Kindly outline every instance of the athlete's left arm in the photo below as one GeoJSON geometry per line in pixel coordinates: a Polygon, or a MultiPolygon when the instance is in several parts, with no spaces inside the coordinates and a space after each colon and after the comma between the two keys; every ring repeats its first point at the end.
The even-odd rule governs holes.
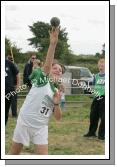
{"type": "Polygon", "coordinates": [[[59,104],[58,105],[54,105],[54,116],[58,122],[59,121],[60,121],[62,116],[62,112],[59,104]]]}
{"type": "Polygon", "coordinates": [[[61,95],[59,91],[55,92],[55,93],[53,97],[54,109],[54,116],[56,119],[56,120],[60,121],[62,116],[62,114],[60,106],[61,95]]]}

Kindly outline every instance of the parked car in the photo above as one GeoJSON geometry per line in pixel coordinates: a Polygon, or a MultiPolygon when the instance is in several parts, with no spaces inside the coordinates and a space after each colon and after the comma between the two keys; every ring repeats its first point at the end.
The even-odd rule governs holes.
{"type": "Polygon", "coordinates": [[[91,87],[93,83],[93,75],[89,69],[85,67],[69,66],[65,66],[66,70],[66,71],[63,76],[62,78],[65,86],[66,88],[66,94],[70,95],[71,94],[87,93],[89,93],[88,90],[84,90],[83,87],[84,86],[91,87]]]}

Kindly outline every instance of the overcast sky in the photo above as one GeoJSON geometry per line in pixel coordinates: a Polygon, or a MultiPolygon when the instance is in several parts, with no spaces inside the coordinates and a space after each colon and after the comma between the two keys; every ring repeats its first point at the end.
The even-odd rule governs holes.
{"type": "Polygon", "coordinates": [[[17,47],[22,48],[22,52],[28,51],[30,50],[34,50],[34,48],[33,47],[28,45],[30,43],[26,40],[33,36],[33,35],[29,29],[28,25],[32,25],[34,22],[41,21],[48,23],[53,16],[59,17],[61,22],[61,27],[64,28],[66,27],[66,31],[68,32],[69,43],[71,47],[69,48],[76,54],[96,54],[94,53],[99,52],[101,53],[102,48],[102,44],[105,43],[105,6],[103,5],[73,5],[67,5],[68,4],[66,1],[66,5],[43,5],[33,3],[33,5],[21,5],[6,5],[5,10],[5,34],[12,42],[16,43],[17,47]]]}

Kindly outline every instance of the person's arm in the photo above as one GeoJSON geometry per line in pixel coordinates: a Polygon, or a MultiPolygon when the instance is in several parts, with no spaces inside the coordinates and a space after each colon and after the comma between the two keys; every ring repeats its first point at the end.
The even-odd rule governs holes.
{"type": "Polygon", "coordinates": [[[59,121],[60,121],[62,116],[62,112],[60,106],[61,105],[54,105],[54,116],[58,122],[59,121]]]}
{"type": "Polygon", "coordinates": [[[15,79],[16,77],[16,88],[18,88],[20,84],[20,78],[19,71],[16,65],[11,62],[10,64],[13,76],[14,76],[15,79]]]}
{"type": "Polygon", "coordinates": [[[28,77],[29,73],[28,75],[29,68],[27,63],[24,68],[23,76],[24,84],[28,82],[28,77]]]}
{"type": "Polygon", "coordinates": [[[20,84],[20,76],[19,72],[16,76],[16,88],[19,88],[20,84]]]}
{"type": "Polygon", "coordinates": [[[52,31],[50,33],[50,43],[47,54],[45,63],[43,69],[46,75],[48,75],[50,72],[54,57],[55,49],[58,41],[59,27],[55,28],[56,29],[52,28],[52,31]]]}
{"type": "Polygon", "coordinates": [[[61,109],[59,103],[60,105],[60,101],[61,97],[59,92],[55,92],[54,96],[53,96],[54,110],[54,116],[58,122],[59,120],[60,122],[62,115],[61,109]]]}
{"type": "Polygon", "coordinates": [[[29,78],[30,80],[34,79],[36,71],[35,73],[35,71],[34,69],[30,75],[29,74],[29,78]]]}
{"type": "Polygon", "coordinates": [[[30,74],[29,73],[30,70],[28,69],[30,69],[29,64],[26,64],[24,69],[23,78],[23,83],[26,84],[27,84],[27,86],[31,87],[32,85],[30,80],[29,77],[30,74]]]}

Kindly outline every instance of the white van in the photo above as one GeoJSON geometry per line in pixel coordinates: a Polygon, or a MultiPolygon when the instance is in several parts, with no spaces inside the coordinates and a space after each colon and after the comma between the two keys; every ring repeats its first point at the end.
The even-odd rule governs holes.
{"type": "Polygon", "coordinates": [[[81,87],[81,85],[91,86],[93,83],[93,75],[89,69],[85,67],[69,66],[65,66],[66,70],[62,77],[62,81],[65,86],[66,90],[66,92],[65,90],[66,95],[76,94],[83,93],[87,93],[89,92],[83,89],[84,88],[79,87],[79,83],[81,87]]]}

